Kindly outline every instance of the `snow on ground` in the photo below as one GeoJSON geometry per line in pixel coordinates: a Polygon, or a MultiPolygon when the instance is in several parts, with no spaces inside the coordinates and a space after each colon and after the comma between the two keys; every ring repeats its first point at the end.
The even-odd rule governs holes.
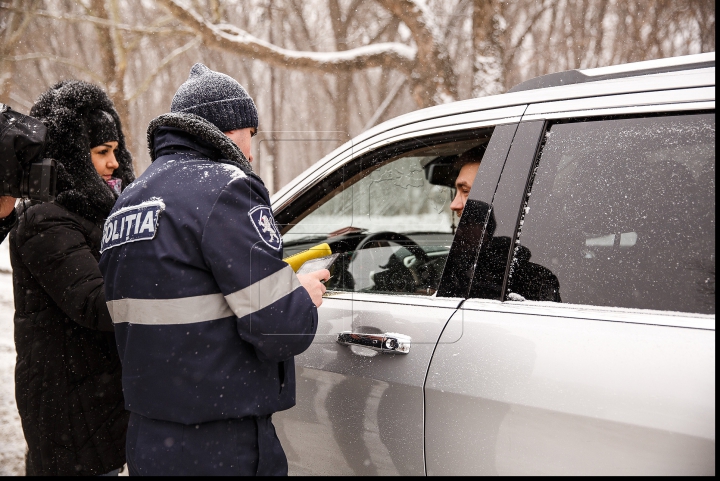
{"type": "Polygon", "coordinates": [[[13,337],[13,319],[14,311],[12,282],[7,241],[0,244],[0,476],[15,475],[25,475],[24,461],[26,446],[15,401],[14,380],[14,371],[16,356],[13,337]]]}

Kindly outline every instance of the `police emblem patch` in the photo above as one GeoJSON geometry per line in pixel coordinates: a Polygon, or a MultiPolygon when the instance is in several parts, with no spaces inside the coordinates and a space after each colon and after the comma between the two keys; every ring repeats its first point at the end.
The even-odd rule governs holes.
{"type": "Polygon", "coordinates": [[[123,208],[112,214],[105,222],[100,252],[126,243],[153,239],[157,233],[158,221],[160,216],[166,205],[160,200],[152,200],[135,206],[131,206],[123,208]]]}
{"type": "Polygon", "coordinates": [[[282,246],[282,239],[275,223],[271,209],[267,206],[258,206],[250,210],[248,214],[260,238],[270,247],[276,250],[280,250],[282,246]]]}

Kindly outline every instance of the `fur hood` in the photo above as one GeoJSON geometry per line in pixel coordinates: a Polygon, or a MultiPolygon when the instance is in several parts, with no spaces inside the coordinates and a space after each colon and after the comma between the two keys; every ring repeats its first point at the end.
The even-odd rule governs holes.
{"type": "Polygon", "coordinates": [[[149,150],[152,162],[156,159],[156,153],[154,147],[154,138],[156,130],[161,127],[171,127],[176,128],[195,136],[204,141],[214,146],[224,158],[222,160],[238,166],[246,173],[254,175],[252,168],[245,156],[235,143],[231,140],[216,126],[198,115],[187,113],[170,113],[161,115],[150,122],[147,133],[149,150]]]}
{"type": "Polygon", "coordinates": [[[126,146],[120,119],[109,97],[99,86],[79,80],[70,80],[57,83],[40,96],[30,111],[30,115],[40,120],[48,127],[47,144],[45,155],[58,161],[58,173],[56,202],[71,211],[97,224],[101,224],[110,212],[117,197],[104,180],[99,176],[92,163],[90,152],[90,142],[87,123],[88,115],[92,110],[99,109],[106,111],[113,117],[119,137],[116,158],[119,164],[113,176],[121,179],[124,188],[135,179],[131,156],[126,146]]]}

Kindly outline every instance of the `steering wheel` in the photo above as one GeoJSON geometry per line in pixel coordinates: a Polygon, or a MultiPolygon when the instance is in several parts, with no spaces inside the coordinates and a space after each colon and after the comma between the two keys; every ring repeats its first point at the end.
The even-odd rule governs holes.
{"type": "Polygon", "coordinates": [[[415,269],[406,265],[393,254],[387,264],[387,266],[380,266],[389,270],[375,274],[375,280],[376,290],[413,293],[419,287],[430,287],[430,279],[435,273],[422,270],[422,266],[427,265],[431,259],[423,249],[417,243],[407,236],[399,233],[388,231],[384,231],[367,235],[360,241],[355,249],[356,252],[366,248],[373,242],[392,242],[406,248],[419,261],[418,265],[421,269],[415,269]]]}
{"type": "Polygon", "coordinates": [[[382,231],[365,236],[359,243],[355,249],[357,251],[364,249],[369,243],[384,241],[393,242],[407,249],[419,260],[423,263],[426,263],[430,261],[429,257],[423,249],[414,241],[406,235],[390,231],[382,231]]]}

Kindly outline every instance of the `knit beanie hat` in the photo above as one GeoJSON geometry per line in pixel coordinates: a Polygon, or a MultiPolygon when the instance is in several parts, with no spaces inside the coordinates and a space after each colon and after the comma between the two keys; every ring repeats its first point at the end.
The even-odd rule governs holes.
{"type": "Polygon", "coordinates": [[[90,143],[90,148],[92,148],[110,141],[119,141],[119,136],[116,127],[115,121],[109,113],[103,110],[96,109],[89,112],[87,119],[87,126],[90,143]]]}
{"type": "Polygon", "coordinates": [[[171,105],[171,113],[192,113],[204,118],[224,132],[232,130],[253,127],[258,128],[258,115],[256,107],[252,99],[241,85],[236,80],[225,74],[213,71],[201,63],[196,63],[191,69],[189,77],[178,89],[173,98],[171,105]]]}

